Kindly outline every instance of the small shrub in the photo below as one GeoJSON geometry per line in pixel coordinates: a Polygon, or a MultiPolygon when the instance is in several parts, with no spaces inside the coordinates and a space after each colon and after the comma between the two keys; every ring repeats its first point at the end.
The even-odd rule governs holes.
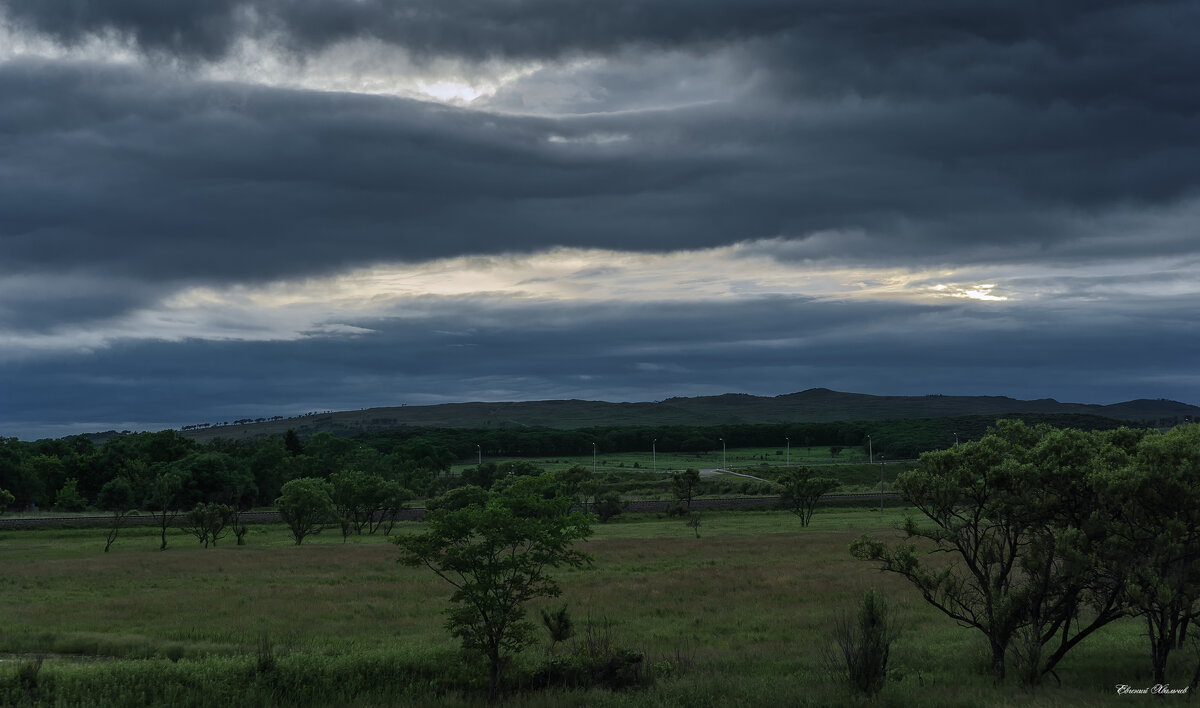
{"type": "Polygon", "coordinates": [[[574,633],[574,626],[566,605],[564,604],[558,610],[551,612],[545,609],[540,610],[543,624],[549,633],[552,645],[552,651],[558,644],[571,638],[574,633]]]}
{"type": "Polygon", "coordinates": [[[1016,632],[1009,648],[1009,663],[1017,677],[1018,681],[1022,686],[1031,687],[1040,683],[1042,663],[1042,643],[1039,630],[1029,626],[1024,626],[1016,632]]]}
{"type": "Polygon", "coordinates": [[[653,678],[646,668],[645,656],[640,652],[617,646],[612,633],[613,622],[606,620],[594,622],[589,618],[579,639],[573,642],[569,653],[565,657],[551,660],[539,670],[535,678],[535,685],[571,688],[587,688],[600,687],[612,690],[620,690],[648,685],[653,678]]]}
{"type": "Polygon", "coordinates": [[[843,676],[855,691],[871,696],[881,691],[887,677],[890,649],[899,632],[898,624],[883,598],[873,590],[868,590],[864,595],[853,617],[840,613],[835,620],[833,636],[836,644],[835,671],[843,676]]]}
{"type": "Polygon", "coordinates": [[[258,674],[266,674],[274,672],[277,667],[277,662],[274,651],[274,648],[269,638],[268,633],[264,631],[259,636],[256,649],[256,670],[258,674]]]}
{"type": "Polygon", "coordinates": [[[620,499],[619,495],[615,492],[608,492],[600,496],[595,505],[594,510],[598,517],[598,520],[602,523],[606,523],[611,519],[621,514],[625,510],[626,506],[620,499]]]}
{"type": "Polygon", "coordinates": [[[43,658],[39,656],[32,661],[24,662],[17,668],[17,679],[18,685],[26,700],[32,705],[39,705],[39,690],[38,679],[42,666],[43,658]]]}

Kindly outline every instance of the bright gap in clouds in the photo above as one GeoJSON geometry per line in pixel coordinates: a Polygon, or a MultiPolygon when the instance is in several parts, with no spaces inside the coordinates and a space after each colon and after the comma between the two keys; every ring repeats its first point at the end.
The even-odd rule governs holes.
{"type": "MultiPolygon", "coordinates": [[[[445,316],[447,308],[467,315],[485,313],[494,307],[527,308],[535,320],[540,307],[579,304],[729,303],[778,298],[826,301],[871,301],[918,304],[956,301],[974,307],[1058,307],[1065,303],[1156,298],[1167,288],[1183,296],[1200,295],[1200,284],[1190,275],[1193,264],[1153,259],[1079,270],[1070,266],[1017,264],[928,269],[867,267],[788,259],[788,241],[775,239],[701,250],[654,253],[562,248],[526,254],[464,256],[417,263],[380,264],[323,277],[250,284],[195,286],[177,290],[151,305],[111,318],[85,321],[41,331],[0,331],[0,358],[13,359],[44,353],[94,351],[118,341],[158,340],[291,341],[309,338],[346,338],[373,334],[372,321],[391,318],[420,319],[445,316]]],[[[0,278],[0,296],[22,284],[0,278]]]]}
{"type": "Polygon", "coordinates": [[[418,263],[382,264],[325,277],[227,286],[187,287],[152,305],[114,318],[61,327],[50,332],[0,332],[0,344],[13,357],[18,352],[89,351],[120,340],[167,340],[287,341],[315,337],[350,337],[371,334],[370,321],[382,318],[421,318],[432,316],[433,305],[451,303],[465,311],[482,311],[497,305],[525,307],[578,303],[687,303],[746,301],[765,298],[854,299],[928,301],[946,297],[970,297],[977,291],[991,301],[1007,298],[990,294],[997,285],[977,286],[967,272],[961,285],[935,287],[956,277],[954,270],[918,271],[896,268],[836,267],[778,260],[764,253],[763,242],[711,249],[651,254],[594,249],[559,249],[529,254],[469,256],[418,263]]]}

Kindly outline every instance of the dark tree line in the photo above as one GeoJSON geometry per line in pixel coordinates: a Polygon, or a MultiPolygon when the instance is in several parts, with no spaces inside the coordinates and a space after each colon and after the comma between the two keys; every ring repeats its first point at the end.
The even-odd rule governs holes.
{"type": "MultiPolygon", "coordinates": [[[[951,418],[890,420],[862,422],[810,422],[705,426],[613,426],[564,430],[551,428],[474,429],[462,428],[413,428],[380,433],[361,434],[355,438],[383,451],[415,439],[450,450],[456,459],[473,458],[479,451],[484,456],[578,456],[591,454],[593,442],[604,453],[649,451],[652,446],[659,452],[709,452],[720,449],[722,437],[736,447],[784,447],[790,439],[791,447],[835,446],[867,449],[867,436],[872,435],[874,453],[892,459],[916,457],[923,452],[952,446],[957,432],[959,440],[979,439],[996,420],[996,416],[965,416],[951,418]]],[[[1116,429],[1122,422],[1097,416],[1069,414],[1013,416],[1031,425],[1041,424],[1090,430],[1116,429]]]]}
{"type": "MultiPolygon", "coordinates": [[[[113,435],[98,445],[85,436],[24,442],[13,438],[0,438],[0,488],[12,494],[10,505],[77,510],[96,506],[102,487],[119,477],[129,482],[137,507],[160,508],[152,501],[161,475],[173,476],[179,487],[170,500],[174,508],[191,509],[198,504],[223,503],[236,509],[273,504],[287,481],[300,478],[328,479],[334,473],[351,470],[377,475],[419,496],[436,495],[451,483],[441,477],[452,461],[482,456],[573,456],[590,454],[594,442],[604,453],[647,451],[653,446],[660,452],[705,452],[719,449],[722,438],[738,447],[866,447],[869,434],[875,455],[896,459],[950,446],[955,439],[979,439],[994,420],[983,415],[963,418],[858,422],[755,424],[712,426],[610,427],[569,430],[524,428],[518,429],[408,429],[343,438],[324,432],[303,440],[291,430],[286,436],[237,442],[218,439],[204,445],[174,431],[113,435]]],[[[1116,421],[1090,416],[1026,416],[1026,422],[1068,423],[1087,430],[1117,428],[1116,421]]],[[[487,477],[501,471],[485,467],[475,473],[487,477]]],[[[466,480],[487,486],[484,479],[466,480]]],[[[503,470],[507,475],[525,470],[503,470]]]]}
{"type": "Polygon", "coordinates": [[[234,443],[218,439],[204,445],[171,430],[152,433],[134,433],[115,436],[98,445],[85,436],[24,442],[13,438],[0,438],[0,488],[11,493],[10,505],[22,508],[33,506],[75,511],[112,506],[128,486],[133,508],[156,511],[191,510],[198,505],[223,504],[235,511],[274,504],[286,482],[300,478],[330,479],[331,475],[349,470],[376,476],[420,495],[430,490],[447,470],[454,457],[448,449],[417,438],[371,446],[370,441],[341,438],[323,432],[303,442],[294,435],[234,443]],[[101,500],[102,489],[122,480],[101,500]]]}

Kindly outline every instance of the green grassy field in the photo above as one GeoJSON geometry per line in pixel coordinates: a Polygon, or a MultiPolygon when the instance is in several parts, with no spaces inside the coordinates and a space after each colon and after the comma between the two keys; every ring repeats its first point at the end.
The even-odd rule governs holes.
{"type": "MultiPolygon", "coordinates": [[[[449,587],[429,572],[398,565],[396,548],[381,537],[342,538],[331,530],[296,548],[282,526],[251,526],[247,545],[202,549],[181,534],[161,553],[152,529],[127,529],[109,554],[102,553],[103,529],[16,531],[0,533],[0,688],[1,704],[20,700],[16,674],[38,654],[47,656],[32,690],[67,705],[475,705],[485,702],[481,682],[441,626],[449,587]],[[261,671],[259,643],[269,637],[276,668],[261,671]]],[[[595,558],[594,568],[557,574],[575,620],[609,621],[616,642],[645,653],[657,680],[647,689],[618,692],[599,690],[525,690],[508,696],[505,703],[518,706],[605,705],[663,706],[854,705],[924,706],[1125,705],[1150,697],[1115,695],[1114,684],[1150,684],[1143,627],[1132,619],[1109,628],[1070,654],[1058,671],[1063,683],[1031,690],[992,686],[982,639],[930,609],[906,583],[849,557],[847,546],[861,533],[895,537],[901,511],[820,510],[808,529],[784,512],[705,512],[698,537],[679,520],[639,515],[597,527],[586,548],[595,558]],[[826,662],[834,613],[852,608],[867,588],[876,588],[887,597],[906,627],[891,656],[897,676],[874,702],[856,698],[830,676],[826,662]]],[[[523,653],[521,663],[531,666],[547,657],[548,641],[523,653]]]]}

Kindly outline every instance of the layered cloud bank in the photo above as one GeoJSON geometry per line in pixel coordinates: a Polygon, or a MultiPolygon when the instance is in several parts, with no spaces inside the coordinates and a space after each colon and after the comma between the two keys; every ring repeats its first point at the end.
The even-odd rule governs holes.
{"type": "Polygon", "coordinates": [[[1200,49],[1188,31],[1200,16],[1196,3],[1040,3],[726,2],[242,2],[172,3],[0,0],[0,434],[32,435],[100,424],[171,425],[241,406],[259,414],[442,400],[584,397],[639,400],[733,390],[775,394],[815,386],[884,393],[989,393],[1106,402],[1145,395],[1200,401],[1198,295],[1200,49]]]}

